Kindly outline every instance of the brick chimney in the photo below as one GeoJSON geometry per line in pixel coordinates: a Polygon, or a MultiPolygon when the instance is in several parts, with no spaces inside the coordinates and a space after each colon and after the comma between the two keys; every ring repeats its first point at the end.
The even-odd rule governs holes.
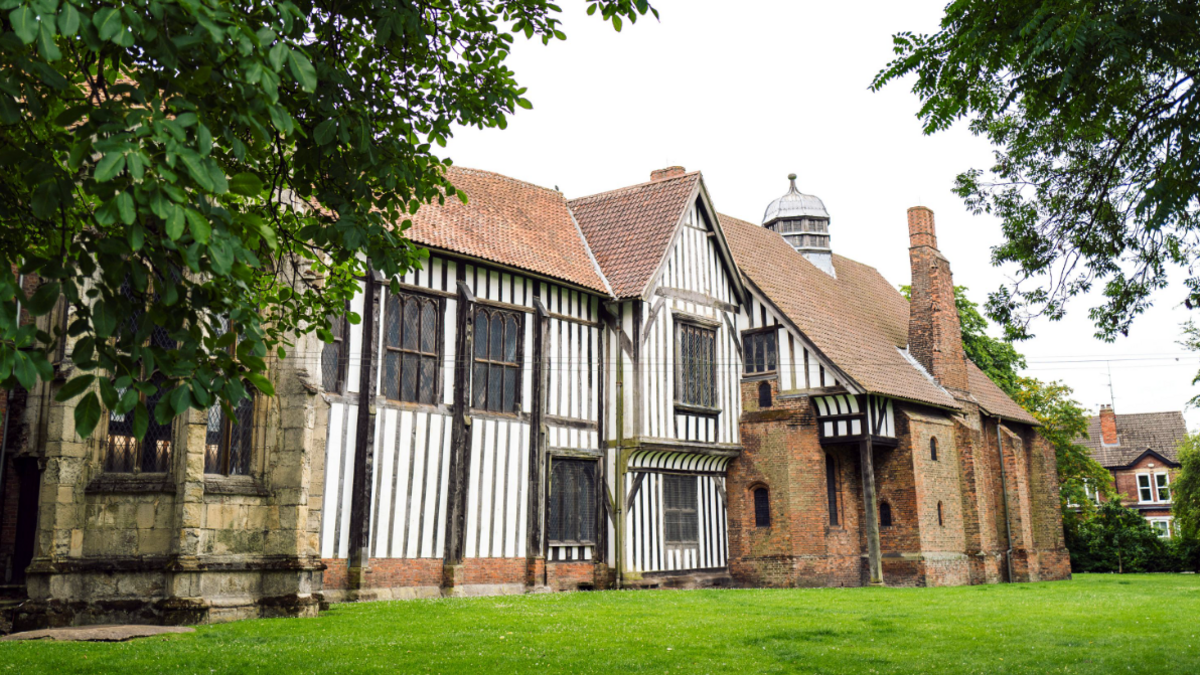
{"type": "Polygon", "coordinates": [[[965,392],[969,389],[966,360],[962,345],[961,328],[954,297],[954,286],[949,262],[937,249],[933,211],[923,206],[908,208],[908,221],[910,236],[911,294],[908,346],[910,354],[944,387],[965,392]]]}
{"type": "Polygon", "coordinates": [[[656,170],[651,172],[651,181],[655,182],[684,175],[687,172],[683,166],[672,166],[656,170]]]}
{"type": "Polygon", "coordinates": [[[1109,446],[1114,446],[1119,444],[1115,414],[1111,405],[1103,404],[1100,408],[1100,421],[1102,445],[1109,446]]]}

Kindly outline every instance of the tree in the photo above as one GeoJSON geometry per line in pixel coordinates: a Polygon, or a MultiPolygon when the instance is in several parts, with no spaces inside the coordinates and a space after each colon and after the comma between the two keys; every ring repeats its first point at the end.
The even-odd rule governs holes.
{"type": "Polygon", "coordinates": [[[1103,503],[1092,518],[1079,522],[1076,528],[1067,528],[1067,545],[1071,555],[1072,569],[1076,572],[1111,572],[1122,573],[1179,571],[1180,564],[1172,543],[1160,538],[1140,513],[1122,505],[1119,500],[1111,500],[1103,503]]]}
{"type": "MultiPolygon", "coordinates": [[[[1074,399],[1071,388],[1060,382],[1045,382],[1019,374],[1026,365],[1025,357],[1018,352],[1010,340],[995,338],[987,334],[988,321],[978,310],[978,305],[967,298],[967,287],[956,286],[954,290],[956,307],[961,327],[963,347],[967,357],[1007,394],[1036,418],[1041,426],[1039,431],[1055,448],[1059,481],[1061,506],[1065,520],[1071,520],[1081,511],[1086,518],[1096,509],[1088,491],[1113,496],[1111,474],[1092,458],[1088,449],[1075,441],[1087,435],[1089,424],[1088,412],[1074,399]]],[[[905,298],[910,298],[911,287],[903,284],[900,289],[905,298]]]]}
{"type": "Polygon", "coordinates": [[[1020,270],[1015,282],[989,295],[988,312],[1014,338],[1028,336],[1029,321],[1037,315],[1060,320],[1072,298],[1102,284],[1104,302],[1090,311],[1098,337],[1109,340],[1126,333],[1132,321],[1151,304],[1151,293],[1166,286],[1171,268],[1185,268],[1188,307],[1200,305],[1200,275],[1192,264],[1200,250],[1200,162],[1195,161],[1200,140],[1200,98],[1196,80],[1200,67],[1200,5],[1182,0],[1116,0],[1099,3],[1082,0],[954,0],[947,7],[938,32],[931,34],[898,33],[894,37],[896,58],[873,79],[873,90],[912,74],[925,133],[933,134],[966,117],[971,133],[987,137],[997,147],[989,175],[975,168],[959,174],[954,190],[973,212],[995,214],[1003,223],[1004,241],[992,251],[994,264],[1015,263],[1020,270]]]}
{"type": "Polygon", "coordinates": [[[1178,445],[1178,457],[1181,467],[1171,484],[1172,510],[1177,531],[1184,539],[1200,540],[1200,434],[1190,434],[1178,445]]]}
{"type": "MultiPolygon", "coordinates": [[[[75,409],[76,430],[86,437],[101,418],[101,404],[118,414],[133,414],[135,432],[141,437],[152,413],[162,423],[190,407],[227,406],[246,396],[245,382],[268,395],[267,354],[284,358],[289,338],[313,330],[329,341],[329,314],[339,314],[369,265],[388,279],[419,263],[424,253],[405,239],[406,216],[435,201],[465,197],[444,175],[450,160],[440,155],[454,124],[503,128],[517,107],[531,107],[506,63],[516,34],[548,42],[563,39],[557,6],[546,0],[446,0],[331,3],[307,0],[261,3],[218,0],[0,0],[0,267],[38,275],[45,283],[25,298],[12,275],[0,274],[0,387],[29,386],[53,376],[48,355],[58,341],[71,337],[74,375],[57,393],[60,401],[82,396],[75,409]],[[49,313],[61,296],[69,306],[71,322],[50,334],[17,323],[17,301],[34,316],[49,313]]],[[[645,0],[590,0],[588,14],[598,12],[617,29],[652,10],[645,0]]]]}

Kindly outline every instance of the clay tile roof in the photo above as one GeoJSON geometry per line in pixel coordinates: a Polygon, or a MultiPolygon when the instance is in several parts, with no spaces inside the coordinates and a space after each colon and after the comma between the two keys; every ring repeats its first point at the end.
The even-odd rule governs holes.
{"type": "Polygon", "coordinates": [[[412,217],[413,227],[405,233],[415,242],[555,278],[607,294],[608,289],[567,207],[566,199],[559,192],[490,172],[451,166],[447,175],[453,185],[468,194],[467,205],[455,198],[447,199],[444,205],[425,205],[412,217]]]}
{"type": "Polygon", "coordinates": [[[612,286],[613,294],[619,298],[640,296],[661,263],[681,217],[700,179],[700,172],[694,171],[674,177],[571,200],[569,204],[603,272],[612,286]]]}
{"type": "Polygon", "coordinates": [[[779,234],[742,220],[722,215],[720,221],[738,265],[749,280],[771,299],[826,357],[868,391],[947,408],[959,408],[953,397],[935,383],[899,350],[906,349],[909,314],[908,301],[873,268],[837,255],[832,256],[837,278],[832,278],[794,250],[779,234]]]}
{"type": "Polygon", "coordinates": [[[968,376],[968,382],[972,396],[985,412],[991,415],[1031,425],[1041,424],[1031,414],[1014,401],[980,369],[971,361],[967,358],[968,376]]]}
{"type": "Polygon", "coordinates": [[[1078,438],[1076,442],[1089,448],[1094,458],[1105,468],[1123,467],[1132,463],[1148,450],[1152,450],[1171,462],[1178,463],[1178,443],[1188,434],[1183,414],[1179,411],[1151,413],[1115,415],[1119,445],[1107,446],[1102,444],[1099,416],[1091,417],[1089,423],[1088,438],[1078,438]]]}

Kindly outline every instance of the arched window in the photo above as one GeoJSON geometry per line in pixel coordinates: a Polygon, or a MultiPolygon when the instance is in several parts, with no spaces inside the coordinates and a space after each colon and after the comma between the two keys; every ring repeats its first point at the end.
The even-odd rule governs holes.
{"type": "Polygon", "coordinates": [[[930,457],[932,461],[938,461],[938,452],[937,441],[936,437],[930,438],[930,457]]]}
{"type": "Polygon", "coordinates": [[[764,380],[758,387],[758,404],[760,408],[767,408],[772,406],[772,398],[770,384],[764,380]]]}
{"type": "Polygon", "coordinates": [[[826,458],[827,496],[830,526],[839,526],[839,519],[837,499],[837,472],[836,461],[832,455],[827,453],[826,458]]]}
{"type": "Polygon", "coordinates": [[[889,527],[893,525],[892,516],[892,511],[889,503],[885,501],[881,503],[879,508],[880,522],[880,527],[889,527]]]}
{"type": "Polygon", "coordinates": [[[769,494],[767,488],[763,487],[758,487],[753,492],[754,497],[755,519],[755,524],[757,528],[765,528],[770,527],[770,517],[769,494]]]}
{"type": "Polygon", "coordinates": [[[944,522],[943,505],[940,501],[937,504],[937,510],[938,520],[939,526],[944,526],[944,522]]]}

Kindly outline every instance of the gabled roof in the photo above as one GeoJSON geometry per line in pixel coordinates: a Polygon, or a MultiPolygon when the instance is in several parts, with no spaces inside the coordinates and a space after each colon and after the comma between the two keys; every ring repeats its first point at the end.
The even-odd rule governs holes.
{"type": "Polygon", "coordinates": [[[968,357],[966,361],[968,372],[968,381],[971,395],[984,411],[990,415],[1031,425],[1041,424],[1032,415],[1013,400],[973,362],[968,357]]]}
{"type": "Polygon", "coordinates": [[[661,264],[685,210],[698,192],[701,172],[693,171],[677,176],[570,200],[568,203],[616,298],[641,297],[661,264]]]}
{"type": "Polygon", "coordinates": [[[1172,463],[1178,463],[1178,443],[1188,434],[1182,411],[1115,415],[1118,445],[1109,446],[1103,444],[1099,416],[1091,417],[1089,421],[1088,438],[1078,438],[1076,442],[1089,448],[1094,459],[1106,468],[1120,468],[1135,463],[1147,450],[1151,450],[1172,463]]]}
{"type": "Polygon", "coordinates": [[[722,215],[720,220],[739,268],[825,357],[867,391],[954,410],[960,407],[954,398],[909,361],[902,352],[907,346],[909,310],[907,300],[873,268],[837,255],[832,256],[837,278],[831,277],[794,250],[779,234],[742,220],[722,215]]]}
{"type": "Polygon", "coordinates": [[[424,205],[413,218],[413,227],[404,234],[418,243],[554,278],[609,295],[607,287],[561,193],[491,172],[452,166],[446,175],[455,187],[467,193],[469,203],[463,204],[456,198],[447,199],[444,205],[424,205]]]}

